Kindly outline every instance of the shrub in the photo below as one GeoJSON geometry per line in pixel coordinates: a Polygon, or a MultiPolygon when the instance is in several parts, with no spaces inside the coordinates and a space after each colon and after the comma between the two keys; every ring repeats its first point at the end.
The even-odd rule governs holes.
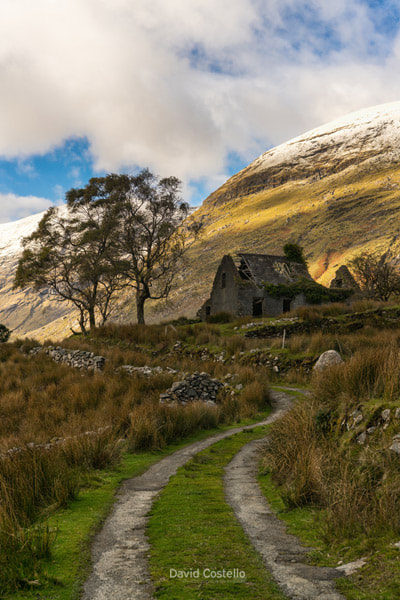
{"type": "Polygon", "coordinates": [[[228,323],[234,321],[235,317],[230,313],[221,311],[221,312],[216,313],[207,317],[207,322],[212,323],[228,323]]]}
{"type": "Polygon", "coordinates": [[[294,283],[288,284],[277,284],[263,283],[264,288],[271,297],[279,299],[284,298],[294,299],[298,294],[304,294],[306,301],[311,304],[319,304],[329,302],[343,302],[353,294],[353,290],[339,289],[328,289],[314,281],[303,277],[294,283]]]}
{"type": "Polygon", "coordinates": [[[7,342],[11,334],[11,332],[5,325],[1,324],[0,325],[0,342],[2,343],[7,342]]]}

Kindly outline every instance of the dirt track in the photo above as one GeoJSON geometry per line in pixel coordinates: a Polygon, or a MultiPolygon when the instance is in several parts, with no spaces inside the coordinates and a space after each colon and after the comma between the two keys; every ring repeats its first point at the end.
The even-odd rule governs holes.
{"type": "MultiPolygon", "coordinates": [[[[194,443],[159,461],[140,476],[130,479],[122,485],[112,512],[94,541],[92,549],[92,573],[86,581],[82,598],[86,600],[149,600],[153,598],[153,590],[148,565],[149,544],[145,532],[149,512],[156,496],[166,485],[173,474],[196,454],[217,442],[243,430],[270,423],[280,417],[290,407],[290,396],[282,392],[274,392],[274,412],[265,420],[254,425],[232,429],[212,436],[202,441],[194,443]]],[[[338,593],[333,591],[332,576],[337,573],[332,569],[321,569],[302,565],[301,561],[305,551],[293,536],[288,536],[279,520],[272,515],[256,483],[257,457],[257,443],[252,442],[242,449],[227,468],[225,480],[228,500],[232,505],[240,522],[256,548],[263,557],[265,564],[290,598],[302,600],[338,600],[342,598],[338,593]]]]}

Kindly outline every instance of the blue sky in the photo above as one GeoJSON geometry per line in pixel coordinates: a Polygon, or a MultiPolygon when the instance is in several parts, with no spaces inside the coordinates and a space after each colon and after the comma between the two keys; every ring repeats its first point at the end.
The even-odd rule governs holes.
{"type": "Polygon", "coordinates": [[[185,198],[196,206],[229,177],[269,148],[346,113],[369,106],[400,100],[400,0],[239,0],[101,0],[1,0],[0,13],[0,222],[17,219],[62,202],[68,188],[83,186],[91,176],[114,172],[134,173],[146,166],[161,176],[175,175],[182,179],[185,198]]]}

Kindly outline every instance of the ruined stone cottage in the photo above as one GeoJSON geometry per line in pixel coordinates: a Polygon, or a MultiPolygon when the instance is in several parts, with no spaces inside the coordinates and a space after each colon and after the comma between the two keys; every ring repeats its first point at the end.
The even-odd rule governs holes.
{"type": "Polygon", "coordinates": [[[230,254],[223,257],[216,273],[210,298],[204,303],[199,312],[199,316],[204,320],[209,316],[221,312],[226,312],[239,316],[251,315],[255,317],[262,316],[275,316],[301,306],[307,305],[304,294],[300,293],[290,297],[272,297],[267,290],[265,284],[279,285],[277,284],[290,285],[302,279],[313,281],[305,265],[290,260],[284,256],[258,254],[238,253],[236,262],[230,254]]]}
{"type": "Polygon", "coordinates": [[[355,293],[360,293],[360,288],[346,265],[341,265],[337,270],[335,274],[335,278],[331,281],[330,286],[331,289],[338,289],[345,288],[354,290],[355,293]]]}

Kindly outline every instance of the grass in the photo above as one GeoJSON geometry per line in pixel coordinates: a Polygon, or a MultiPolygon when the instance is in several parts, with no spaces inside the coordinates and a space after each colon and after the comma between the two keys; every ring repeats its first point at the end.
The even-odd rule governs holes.
{"type": "MultiPolygon", "coordinates": [[[[207,430],[253,416],[268,404],[267,368],[229,360],[233,353],[244,352],[244,359],[254,345],[266,348],[271,340],[248,340],[235,330],[235,323],[215,324],[185,323],[172,327],[110,326],[94,332],[89,338],[71,338],[62,345],[94,351],[107,357],[107,365],[104,374],[83,374],[64,365],[58,365],[43,356],[28,357],[19,351],[22,344],[27,348],[36,344],[33,340],[0,345],[0,449],[24,445],[28,442],[49,442],[52,438],[74,436],[53,453],[28,450],[0,464],[0,582],[5,592],[26,586],[26,582],[44,578],[42,566],[46,563],[50,579],[56,578],[46,557],[61,539],[60,534],[54,542],[53,519],[49,530],[43,518],[62,515],[76,496],[83,507],[88,480],[100,491],[103,476],[99,470],[113,468],[121,449],[118,439],[124,438],[133,452],[149,451],[149,456],[178,440],[194,434],[208,435],[207,430]],[[159,406],[158,395],[171,385],[173,377],[167,373],[146,378],[115,373],[115,369],[122,364],[177,367],[188,372],[203,371],[244,389],[232,396],[229,391],[215,408],[195,403],[188,407],[159,406]],[[227,361],[202,360],[198,350],[205,348],[226,352],[227,361]],[[110,426],[102,436],[84,436],[84,431],[110,426]],[[182,349],[175,353],[174,346],[179,339],[182,349]]],[[[288,357],[328,349],[334,342],[347,360],[341,371],[333,369],[321,378],[313,377],[314,399],[302,404],[302,410],[287,419],[280,433],[273,427],[280,464],[276,463],[274,477],[283,486],[286,504],[296,508],[322,508],[323,534],[327,540],[347,539],[349,530],[353,536],[378,533],[381,538],[400,533],[400,488],[398,463],[387,449],[396,425],[394,418],[387,430],[374,434],[374,443],[363,448],[353,442],[361,429],[342,432],[341,424],[355,408],[362,405],[365,419],[360,427],[375,425],[383,408],[400,406],[400,371],[398,365],[399,332],[369,326],[354,334],[294,336],[288,340],[288,357]]],[[[295,373],[292,381],[299,381],[299,374],[295,373]]]]}
{"type": "Polygon", "coordinates": [[[223,483],[223,469],[243,445],[254,439],[265,435],[266,428],[257,428],[233,436],[200,453],[176,473],[153,506],[148,531],[151,547],[151,572],[156,588],[156,598],[161,600],[216,599],[240,598],[244,600],[283,600],[285,597],[268,575],[260,557],[253,548],[236,520],[232,509],[225,501],[223,483]],[[245,579],[211,578],[207,576],[207,569],[220,571],[238,569],[246,574],[245,579]],[[180,578],[171,577],[170,569],[189,572],[198,570],[199,577],[180,578]]]}
{"type": "Polygon", "coordinates": [[[312,378],[312,397],[297,400],[290,411],[270,428],[269,445],[265,448],[259,484],[279,516],[288,523],[289,530],[315,549],[310,554],[310,560],[319,565],[335,566],[363,557],[367,558],[367,564],[353,575],[338,582],[339,589],[349,600],[397,600],[400,596],[400,550],[393,545],[400,540],[400,464],[398,455],[389,449],[394,434],[398,434],[400,423],[394,412],[400,405],[399,331],[368,330],[346,338],[354,349],[343,365],[333,367],[312,378]],[[363,445],[357,442],[359,434],[372,427],[376,427],[367,436],[363,445]],[[392,411],[390,419],[384,426],[382,410],[388,408],[392,411]],[[362,419],[354,426],[353,411],[362,419]]]}
{"type": "Polygon", "coordinates": [[[89,337],[78,336],[64,341],[62,345],[72,349],[89,350],[106,357],[106,365],[103,373],[86,373],[52,361],[43,354],[28,356],[27,351],[38,343],[33,340],[24,340],[0,345],[0,452],[15,447],[22,448],[21,452],[0,461],[0,594],[16,590],[37,579],[43,562],[54,543],[52,532],[40,524],[43,518],[66,506],[77,495],[93,472],[113,465],[118,459],[121,446],[118,440],[125,439],[131,452],[160,450],[169,444],[200,431],[235,422],[258,413],[268,405],[268,380],[266,375],[252,368],[218,362],[211,357],[204,362],[198,352],[199,342],[215,345],[220,353],[225,341],[231,343],[221,332],[217,324],[186,324],[174,327],[158,326],[111,326],[96,331],[89,337]],[[187,372],[204,371],[222,380],[230,372],[229,381],[244,384],[241,394],[222,389],[215,407],[194,401],[187,406],[160,405],[159,397],[181,374],[172,375],[166,372],[149,377],[133,376],[115,371],[122,364],[174,367],[187,372]],[[177,339],[193,350],[186,354],[177,354],[173,349],[177,339]],[[30,447],[30,442],[47,444],[53,440],[52,449],[30,447]],[[57,445],[53,439],[65,440],[57,445]]]}
{"type": "Polygon", "coordinates": [[[79,596],[81,585],[87,574],[90,563],[90,540],[108,513],[119,485],[125,479],[137,476],[163,457],[192,442],[203,439],[218,432],[264,419],[270,411],[266,411],[252,419],[248,418],[235,425],[225,425],[212,430],[198,432],[184,441],[171,444],[162,450],[135,454],[125,453],[120,464],[115,467],[97,471],[89,476],[86,486],[68,506],[48,518],[47,524],[51,531],[56,531],[56,537],[51,549],[50,557],[41,562],[41,571],[37,574],[35,583],[20,590],[2,597],[13,600],[76,600],[79,596]]]}
{"type": "Polygon", "coordinates": [[[279,518],[285,522],[290,533],[297,536],[310,550],[308,557],[310,564],[333,567],[353,561],[363,557],[367,559],[367,564],[351,576],[336,580],[337,587],[347,600],[398,600],[400,596],[400,550],[392,544],[398,540],[398,536],[394,536],[389,534],[372,536],[358,533],[347,537],[342,537],[335,540],[327,539],[325,527],[325,511],[316,507],[309,506],[305,507],[288,508],[278,488],[273,482],[270,474],[261,471],[258,478],[261,489],[270,505],[279,518]]]}

